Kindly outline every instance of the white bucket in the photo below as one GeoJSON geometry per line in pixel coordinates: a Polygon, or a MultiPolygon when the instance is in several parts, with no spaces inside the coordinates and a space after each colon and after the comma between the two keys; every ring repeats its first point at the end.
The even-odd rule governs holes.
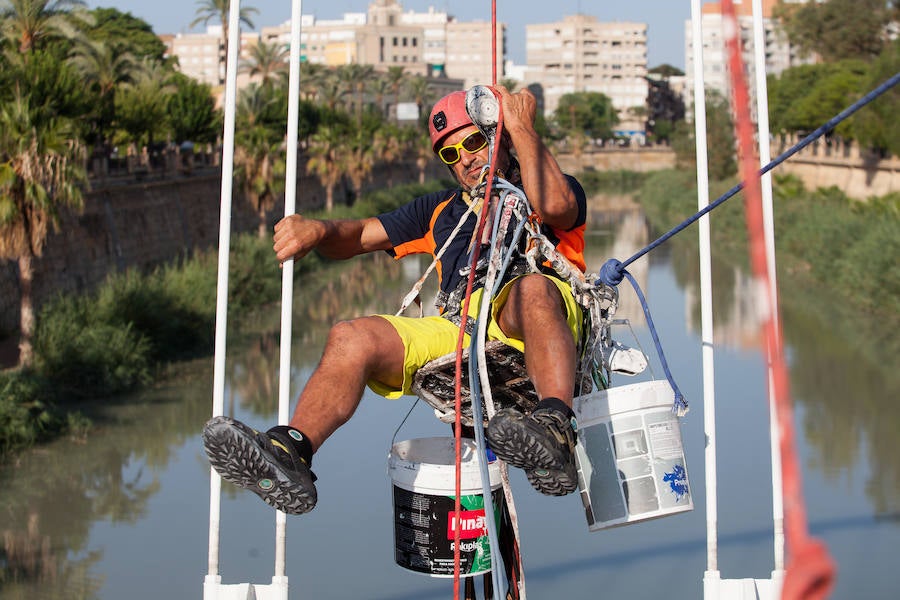
{"type": "MultiPolygon", "coordinates": [[[[389,472],[393,485],[395,560],[400,567],[437,577],[452,577],[454,573],[455,439],[448,437],[435,437],[400,441],[392,447],[389,458],[389,472]]],[[[477,448],[473,440],[463,439],[461,449],[460,576],[467,577],[489,572],[491,568],[490,548],[477,448]]],[[[499,463],[492,459],[488,465],[493,501],[494,520],[499,530],[499,509],[502,499],[499,463]]]]}
{"type": "Polygon", "coordinates": [[[649,381],[596,392],[576,398],[574,404],[578,425],[576,458],[579,474],[579,487],[590,531],[666,516],[692,510],[693,504],[689,488],[679,422],[672,410],[674,394],[667,381],[649,381]]]}

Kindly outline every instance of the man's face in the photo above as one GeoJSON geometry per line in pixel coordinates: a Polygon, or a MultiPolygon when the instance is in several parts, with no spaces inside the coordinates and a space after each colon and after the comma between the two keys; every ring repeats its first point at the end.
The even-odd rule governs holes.
{"type": "MultiPolygon", "coordinates": [[[[489,155],[489,146],[485,144],[485,147],[471,154],[464,149],[458,148],[460,159],[455,163],[449,166],[459,184],[469,192],[479,181],[482,169],[488,163],[489,155]]],[[[441,146],[447,146],[457,144],[479,129],[473,125],[469,125],[452,133],[442,141],[441,146]]],[[[500,153],[498,165],[504,169],[508,161],[502,143],[498,149],[500,153]]]]}

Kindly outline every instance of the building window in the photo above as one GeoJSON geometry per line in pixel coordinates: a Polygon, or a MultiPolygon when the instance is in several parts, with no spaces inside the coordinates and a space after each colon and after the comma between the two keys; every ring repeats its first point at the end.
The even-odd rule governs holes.
{"type": "Polygon", "coordinates": [[[398,46],[398,39],[397,37],[393,37],[393,46],[396,47],[398,46]]]}

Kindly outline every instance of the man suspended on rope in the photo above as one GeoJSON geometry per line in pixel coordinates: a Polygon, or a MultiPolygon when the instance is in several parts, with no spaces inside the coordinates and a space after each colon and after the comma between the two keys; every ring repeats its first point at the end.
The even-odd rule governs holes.
{"type": "MultiPolygon", "coordinates": [[[[300,395],[289,425],[280,425],[261,433],[228,417],[215,417],[204,427],[203,441],[211,463],[223,478],[260,496],[266,503],[289,514],[303,514],[315,507],[317,496],[311,458],[329,436],[354,414],[366,386],[390,399],[409,394],[415,371],[430,361],[454,351],[458,342],[459,304],[467,278],[459,272],[470,262],[468,250],[476,224],[476,214],[470,214],[442,257],[438,267],[442,300],[456,305],[442,307],[442,316],[417,317],[374,315],[337,323],[331,330],[320,362],[300,395]]],[[[487,336],[524,351],[527,371],[540,401],[529,416],[509,407],[497,412],[487,426],[487,440],[498,458],[524,470],[533,487],[549,496],[573,493],[577,483],[574,450],[576,433],[572,405],[576,368],[576,345],[581,335],[582,314],[567,283],[551,274],[528,272],[507,281],[493,300],[487,336]]],[[[411,253],[437,253],[467,210],[471,191],[484,177],[489,158],[489,143],[465,112],[466,92],[454,92],[438,101],[430,114],[429,129],[434,152],[449,168],[460,187],[423,196],[389,213],[358,220],[313,220],[298,214],[287,216],[275,226],[274,247],[278,260],[300,259],[314,249],[329,258],[341,259],[380,250],[400,258],[411,253]]],[[[512,93],[498,87],[505,131],[497,146],[497,165],[503,177],[521,188],[559,251],[582,271],[586,206],[584,191],[575,179],[564,174],[534,129],[536,102],[529,90],[512,93]]],[[[477,315],[479,289],[471,298],[469,315],[477,315]]]]}

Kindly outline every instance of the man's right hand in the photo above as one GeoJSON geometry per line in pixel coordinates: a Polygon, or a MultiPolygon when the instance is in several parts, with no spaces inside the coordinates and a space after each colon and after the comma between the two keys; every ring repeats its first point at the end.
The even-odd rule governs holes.
{"type": "Polygon", "coordinates": [[[281,264],[290,259],[301,259],[320,244],[326,235],[326,226],[322,221],[306,218],[298,214],[293,214],[285,217],[274,226],[274,249],[277,258],[281,264]]]}

